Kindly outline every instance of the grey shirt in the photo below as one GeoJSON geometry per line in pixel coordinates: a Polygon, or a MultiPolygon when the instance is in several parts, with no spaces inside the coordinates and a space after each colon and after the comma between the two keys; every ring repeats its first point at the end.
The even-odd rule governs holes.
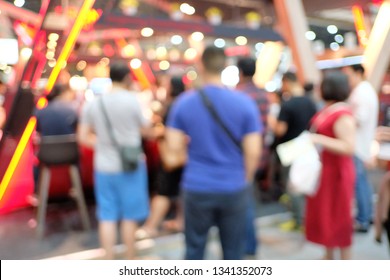
{"type": "MultiPolygon", "coordinates": [[[[141,146],[141,137],[140,128],[149,125],[142,114],[141,108],[135,93],[124,90],[113,90],[112,92],[101,97],[114,132],[115,137],[120,145],[135,146],[141,146]]],[[[121,172],[122,169],[118,150],[110,138],[108,129],[100,103],[99,98],[87,104],[83,109],[80,122],[91,127],[94,131],[97,137],[97,141],[95,149],[94,160],[94,169],[100,172],[113,173],[121,172]]]]}

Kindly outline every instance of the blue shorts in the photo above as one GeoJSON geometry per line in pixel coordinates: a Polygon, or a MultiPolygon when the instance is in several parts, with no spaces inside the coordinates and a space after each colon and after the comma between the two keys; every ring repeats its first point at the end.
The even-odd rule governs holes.
{"type": "Polygon", "coordinates": [[[97,204],[97,209],[96,213],[98,221],[113,221],[128,220],[140,222],[146,219],[149,213],[149,199],[148,194],[146,169],[145,164],[140,164],[139,168],[135,172],[122,173],[106,173],[96,171],[94,175],[95,183],[95,196],[97,204]]]}

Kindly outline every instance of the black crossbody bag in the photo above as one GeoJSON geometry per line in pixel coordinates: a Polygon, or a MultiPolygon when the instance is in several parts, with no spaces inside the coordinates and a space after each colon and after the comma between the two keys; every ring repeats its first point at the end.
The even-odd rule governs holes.
{"type": "Polygon", "coordinates": [[[241,142],[236,139],[232,133],[226,126],[220,118],[213,105],[209,98],[207,96],[203,89],[199,89],[199,92],[202,98],[203,103],[217,123],[219,124],[226,134],[240,151],[241,152],[243,151],[242,147],[241,142]]]}

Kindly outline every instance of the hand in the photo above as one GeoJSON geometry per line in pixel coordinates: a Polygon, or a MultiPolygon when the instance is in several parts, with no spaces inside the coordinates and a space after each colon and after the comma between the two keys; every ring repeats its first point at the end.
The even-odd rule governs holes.
{"type": "Polygon", "coordinates": [[[383,126],[379,126],[376,131],[375,139],[380,142],[389,141],[390,141],[390,127],[383,126]]]}
{"type": "Polygon", "coordinates": [[[377,167],[378,163],[376,158],[375,157],[371,157],[371,158],[364,162],[365,167],[368,169],[375,169],[373,168],[377,167]]]}
{"type": "Polygon", "coordinates": [[[313,143],[314,144],[320,144],[320,139],[321,135],[315,133],[311,133],[310,135],[310,139],[313,143]]]}

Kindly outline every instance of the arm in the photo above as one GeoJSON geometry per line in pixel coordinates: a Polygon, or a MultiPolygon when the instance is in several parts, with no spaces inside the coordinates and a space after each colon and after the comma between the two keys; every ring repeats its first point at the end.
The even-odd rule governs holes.
{"type": "Polygon", "coordinates": [[[277,137],[281,137],[284,136],[287,131],[288,127],[288,124],[286,122],[278,120],[274,128],[274,133],[277,137]]]}
{"type": "Polygon", "coordinates": [[[352,116],[345,115],[339,118],[336,122],[333,127],[335,134],[336,138],[333,138],[326,136],[318,134],[312,134],[312,139],[315,144],[321,145],[326,149],[334,152],[338,154],[347,155],[353,155],[355,151],[355,142],[356,124],[352,116]]]}
{"type": "Polygon", "coordinates": [[[87,124],[81,124],[78,126],[77,133],[77,139],[79,142],[81,144],[85,146],[93,149],[95,147],[96,143],[96,136],[92,128],[87,124]]]}
{"type": "Polygon", "coordinates": [[[185,134],[180,130],[172,128],[167,128],[165,134],[165,141],[161,142],[160,147],[165,150],[163,151],[164,157],[163,156],[164,165],[169,169],[173,169],[176,167],[183,166],[187,159],[187,138],[185,134]]]}
{"type": "Polygon", "coordinates": [[[286,133],[288,129],[288,121],[290,118],[290,112],[288,103],[286,103],[281,106],[279,114],[277,118],[277,120],[274,127],[274,132],[275,136],[280,137],[284,136],[286,133]]]}
{"type": "Polygon", "coordinates": [[[6,118],[6,114],[4,108],[0,106],[0,129],[2,128],[5,122],[6,118]]]}
{"type": "Polygon", "coordinates": [[[261,155],[261,152],[262,142],[260,134],[257,132],[253,133],[251,133],[244,136],[242,143],[243,150],[244,162],[246,177],[246,181],[251,183],[253,179],[258,166],[259,159],[261,155]]]}
{"type": "Polygon", "coordinates": [[[380,142],[389,142],[390,140],[390,127],[383,126],[379,126],[377,129],[375,139],[380,142]]]}
{"type": "Polygon", "coordinates": [[[359,127],[363,121],[364,122],[371,114],[370,110],[370,106],[366,106],[366,102],[367,102],[362,94],[362,92],[356,92],[352,97],[351,104],[351,108],[353,112],[354,118],[355,118],[357,127],[359,127]]]}

